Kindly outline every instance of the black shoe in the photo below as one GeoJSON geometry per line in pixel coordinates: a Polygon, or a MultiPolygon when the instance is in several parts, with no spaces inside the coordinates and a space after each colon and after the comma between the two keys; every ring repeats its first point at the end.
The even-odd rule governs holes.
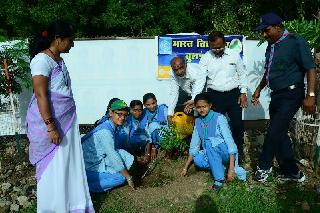
{"type": "Polygon", "coordinates": [[[295,181],[301,183],[305,181],[306,177],[302,171],[298,171],[298,173],[297,174],[293,174],[285,175],[282,174],[278,176],[278,179],[282,181],[295,181]]]}
{"type": "Polygon", "coordinates": [[[223,186],[224,185],[220,186],[213,185],[212,187],[212,191],[215,193],[218,193],[221,189],[223,186]]]}
{"type": "Polygon", "coordinates": [[[258,167],[257,166],[257,170],[255,172],[253,176],[253,180],[260,182],[265,182],[267,179],[269,175],[272,171],[272,166],[271,168],[267,170],[263,170],[258,167]]]}

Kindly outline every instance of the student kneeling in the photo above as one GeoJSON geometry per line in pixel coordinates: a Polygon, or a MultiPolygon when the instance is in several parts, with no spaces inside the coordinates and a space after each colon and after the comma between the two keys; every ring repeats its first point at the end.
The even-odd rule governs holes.
{"type": "Polygon", "coordinates": [[[190,146],[188,159],[181,173],[181,176],[185,176],[188,168],[192,161],[193,160],[196,166],[205,169],[210,169],[214,180],[213,185],[213,189],[216,190],[223,186],[224,181],[225,183],[224,165],[228,166],[227,180],[232,181],[236,175],[241,180],[246,180],[246,171],[242,168],[238,166],[238,156],[236,144],[234,142],[227,120],[225,116],[210,109],[212,105],[209,101],[209,97],[207,93],[200,93],[195,98],[195,106],[200,116],[200,117],[196,119],[190,146]],[[202,144],[203,150],[199,149],[202,144]]]}
{"type": "Polygon", "coordinates": [[[128,170],[133,163],[134,157],[126,151],[122,149],[115,149],[115,135],[117,130],[125,121],[129,109],[124,101],[120,100],[116,100],[111,106],[109,114],[110,118],[99,125],[82,138],[82,144],[88,184],[90,192],[101,192],[106,191],[118,186],[122,185],[127,181],[130,187],[134,188],[134,184],[128,170]]]}

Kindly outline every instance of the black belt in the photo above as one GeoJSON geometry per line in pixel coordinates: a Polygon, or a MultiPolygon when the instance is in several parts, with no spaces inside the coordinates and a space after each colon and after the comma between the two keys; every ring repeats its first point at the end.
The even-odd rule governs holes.
{"type": "Polygon", "coordinates": [[[299,88],[304,88],[304,84],[300,83],[296,84],[293,84],[287,87],[277,90],[271,92],[271,96],[272,95],[278,94],[286,92],[299,88]]]}
{"type": "Polygon", "coordinates": [[[214,90],[210,88],[208,88],[207,91],[209,92],[224,93],[228,93],[237,91],[241,91],[240,90],[239,88],[235,88],[227,91],[220,91],[214,90]]]}

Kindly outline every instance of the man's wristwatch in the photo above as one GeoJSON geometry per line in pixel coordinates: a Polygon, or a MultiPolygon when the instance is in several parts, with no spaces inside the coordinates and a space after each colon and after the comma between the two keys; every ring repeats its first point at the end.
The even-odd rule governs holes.
{"type": "Polygon", "coordinates": [[[307,95],[311,97],[315,97],[315,93],[313,92],[309,92],[307,95]]]}

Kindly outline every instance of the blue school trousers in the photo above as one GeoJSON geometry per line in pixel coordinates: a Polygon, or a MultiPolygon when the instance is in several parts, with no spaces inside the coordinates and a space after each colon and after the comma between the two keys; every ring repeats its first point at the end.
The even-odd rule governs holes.
{"type": "MultiPolygon", "coordinates": [[[[193,157],[194,163],[199,168],[211,170],[211,173],[214,179],[213,185],[219,186],[223,186],[222,185],[225,179],[225,170],[224,165],[229,166],[230,159],[227,146],[224,142],[212,148],[212,144],[206,140],[205,145],[205,152],[200,152],[195,156],[193,157]]],[[[238,166],[236,162],[235,163],[235,175],[241,180],[245,180],[246,178],[246,171],[242,168],[238,166]]],[[[236,158],[238,156],[235,156],[235,160],[236,158]]]]}
{"type": "Polygon", "coordinates": [[[119,172],[113,173],[113,174],[105,172],[101,172],[89,171],[88,170],[86,171],[89,190],[91,192],[104,192],[121,185],[125,184],[126,180],[126,178],[119,172]]]}

